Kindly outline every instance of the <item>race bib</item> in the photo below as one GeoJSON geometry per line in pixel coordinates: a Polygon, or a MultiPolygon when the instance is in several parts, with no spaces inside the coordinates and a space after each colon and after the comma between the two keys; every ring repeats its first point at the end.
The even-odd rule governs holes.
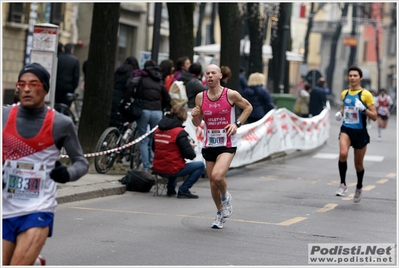
{"type": "Polygon", "coordinates": [[[208,140],[206,146],[209,147],[221,147],[226,146],[227,142],[227,134],[225,129],[209,129],[207,130],[208,140]]]}
{"type": "Polygon", "coordinates": [[[344,119],[345,123],[350,124],[359,124],[360,120],[359,121],[359,116],[358,109],[354,107],[347,107],[347,105],[344,109],[344,119]]]}
{"type": "Polygon", "coordinates": [[[6,182],[6,186],[3,192],[7,199],[12,199],[12,200],[25,203],[32,202],[34,203],[40,200],[43,195],[44,189],[44,181],[46,177],[46,168],[44,164],[40,163],[36,163],[36,164],[18,161],[6,160],[4,166],[3,166],[5,182],[6,182]]]}

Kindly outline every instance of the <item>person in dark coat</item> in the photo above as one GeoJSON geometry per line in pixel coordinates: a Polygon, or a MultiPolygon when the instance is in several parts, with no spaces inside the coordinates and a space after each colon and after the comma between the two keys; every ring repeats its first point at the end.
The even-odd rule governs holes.
{"type": "Polygon", "coordinates": [[[253,109],[250,115],[247,120],[248,123],[252,123],[257,121],[264,117],[270,110],[275,108],[271,97],[266,87],[266,77],[261,73],[252,73],[249,77],[248,82],[248,86],[240,94],[251,103],[253,109]]]}
{"type": "Polygon", "coordinates": [[[202,66],[198,63],[193,63],[189,68],[188,72],[183,72],[180,78],[179,77],[179,81],[183,81],[186,88],[186,92],[188,100],[188,108],[194,108],[195,106],[195,98],[197,94],[201,92],[206,90],[208,87],[203,85],[200,80],[202,75],[202,66]]]}
{"type": "Polygon", "coordinates": [[[113,126],[117,127],[124,123],[125,123],[126,119],[121,115],[119,111],[119,107],[120,103],[123,98],[127,88],[129,80],[134,70],[139,70],[139,65],[137,60],[134,56],[130,56],[125,60],[124,64],[117,69],[114,74],[114,83],[113,92],[111,113],[110,122],[109,126],[113,126]]]}
{"type": "Polygon", "coordinates": [[[58,55],[57,72],[56,86],[55,99],[55,103],[64,103],[70,108],[72,101],[67,99],[67,93],[74,93],[77,87],[79,82],[80,72],[80,66],[79,61],[77,57],[73,55],[74,48],[72,44],[66,44],[64,48],[65,52],[58,55]]]}
{"type": "Polygon", "coordinates": [[[326,95],[324,89],[324,82],[325,82],[324,78],[319,78],[319,79],[315,87],[310,90],[309,109],[309,117],[315,116],[321,113],[324,108],[326,105],[326,95]]]}
{"type": "Polygon", "coordinates": [[[179,79],[183,73],[188,71],[188,70],[191,65],[191,61],[189,57],[185,56],[178,58],[176,62],[176,68],[174,74],[172,83],[173,82],[179,80],[179,79]]]}
{"type": "Polygon", "coordinates": [[[205,166],[203,161],[193,161],[186,163],[185,159],[193,160],[196,156],[194,149],[195,145],[194,141],[190,139],[182,124],[187,120],[187,109],[181,105],[176,105],[171,108],[170,114],[166,114],[164,118],[159,122],[157,131],[155,130],[153,147],[154,153],[153,170],[161,176],[169,179],[167,187],[167,194],[170,198],[176,194],[177,177],[188,176],[179,188],[177,195],[178,198],[198,198],[198,196],[191,193],[189,189],[196,183],[205,170],[205,166]]]}
{"type": "Polygon", "coordinates": [[[245,77],[246,71],[244,67],[240,67],[239,80],[239,91],[243,91],[247,86],[248,82],[246,76],[245,77]]]}
{"type": "MultiPolygon", "coordinates": [[[[166,109],[170,109],[170,96],[164,85],[162,78],[162,72],[160,67],[152,60],[150,60],[145,62],[143,70],[137,70],[133,72],[133,77],[130,81],[124,97],[124,102],[129,102],[131,97],[142,99],[142,115],[137,121],[138,135],[141,136],[147,133],[148,126],[152,129],[157,126],[163,116],[163,111],[166,109]],[[134,93],[134,89],[141,87],[141,96],[136,96],[134,93]]],[[[153,157],[153,151],[148,149],[152,147],[153,133],[140,141],[141,160],[143,164],[143,170],[148,172],[151,166],[153,157]]]]}

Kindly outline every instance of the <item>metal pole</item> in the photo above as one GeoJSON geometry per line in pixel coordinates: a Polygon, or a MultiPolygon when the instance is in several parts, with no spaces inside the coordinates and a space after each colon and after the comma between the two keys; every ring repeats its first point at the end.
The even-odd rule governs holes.
{"type": "Polygon", "coordinates": [[[284,86],[285,72],[286,54],[288,38],[289,29],[290,29],[289,23],[290,15],[290,9],[291,5],[287,2],[285,5],[285,9],[284,16],[285,14],[283,30],[284,28],[282,43],[282,53],[280,69],[280,79],[279,83],[280,93],[284,93],[284,86]]]}
{"type": "Polygon", "coordinates": [[[153,32],[153,38],[151,54],[151,59],[158,63],[159,46],[160,36],[161,13],[162,11],[162,3],[155,3],[154,19],[153,32]]]}

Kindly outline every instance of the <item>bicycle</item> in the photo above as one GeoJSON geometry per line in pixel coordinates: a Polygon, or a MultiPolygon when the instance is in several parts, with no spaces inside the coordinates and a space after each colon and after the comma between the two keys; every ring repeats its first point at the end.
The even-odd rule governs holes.
{"type": "Polygon", "coordinates": [[[98,173],[105,174],[112,168],[116,160],[122,162],[124,158],[126,161],[130,162],[130,169],[138,169],[141,163],[140,144],[137,142],[129,147],[123,148],[124,145],[130,143],[138,138],[138,131],[136,122],[130,123],[126,122],[118,128],[116,127],[108,127],[102,134],[96,146],[96,153],[105,152],[104,154],[95,156],[94,160],[95,168],[98,173]],[[118,150],[107,153],[110,150],[118,148],[118,150]]]}
{"type": "Polygon", "coordinates": [[[54,105],[54,109],[59,112],[71,118],[74,124],[77,126],[79,122],[80,113],[79,113],[77,101],[78,101],[79,94],[75,93],[67,93],[67,96],[68,100],[72,101],[75,108],[75,109],[74,113],[66,104],[62,103],[55,103],[54,105]]]}

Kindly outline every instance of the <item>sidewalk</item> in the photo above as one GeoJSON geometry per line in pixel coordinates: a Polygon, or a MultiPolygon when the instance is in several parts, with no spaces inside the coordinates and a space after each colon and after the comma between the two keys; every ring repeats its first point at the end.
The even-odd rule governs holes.
{"type": "Polygon", "coordinates": [[[77,181],[64,184],[57,184],[57,201],[59,204],[64,203],[78,201],[107,196],[114,195],[122,194],[126,192],[126,186],[121,184],[118,180],[122,178],[125,175],[116,175],[100,174],[88,173],[77,181]]]}

